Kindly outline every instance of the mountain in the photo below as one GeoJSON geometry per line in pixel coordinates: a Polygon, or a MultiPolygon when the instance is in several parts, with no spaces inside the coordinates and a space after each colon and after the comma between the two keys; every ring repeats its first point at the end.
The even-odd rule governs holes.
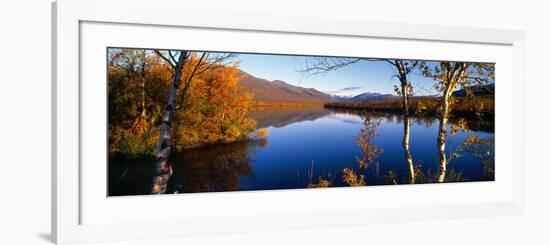
{"type": "Polygon", "coordinates": [[[384,94],[376,93],[367,92],[360,94],[353,97],[349,99],[349,101],[360,102],[365,102],[375,100],[382,100],[398,98],[398,96],[389,94],[384,94]]]}
{"type": "MultiPolygon", "coordinates": [[[[495,84],[493,83],[489,83],[491,84],[483,85],[476,85],[468,87],[471,92],[475,95],[477,96],[481,96],[494,95],[495,88],[495,84]]],[[[451,96],[461,97],[465,97],[467,94],[465,89],[461,89],[461,90],[454,91],[451,96]]]]}
{"type": "MultiPolygon", "coordinates": [[[[385,94],[370,92],[365,92],[354,96],[349,94],[345,94],[345,90],[351,90],[356,88],[354,87],[350,88],[346,88],[336,92],[331,92],[332,98],[338,101],[349,102],[366,102],[376,100],[381,100],[396,99],[400,98],[400,96],[389,94],[385,94]]],[[[478,85],[467,87],[474,95],[479,96],[483,96],[494,95],[495,87],[494,83],[484,85],[478,85]]],[[[459,97],[465,97],[467,94],[465,89],[461,89],[453,92],[452,96],[459,97]]],[[[421,96],[414,96],[414,98],[437,98],[441,95],[423,95],[421,96]]]]}
{"type": "Polygon", "coordinates": [[[331,95],[332,98],[337,101],[349,101],[355,96],[347,95],[331,95]]]}
{"type": "Polygon", "coordinates": [[[364,88],[365,87],[361,87],[355,86],[357,87],[348,87],[340,89],[340,90],[326,92],[329,94],[335,99],[340,101],[344,101],[353,97],[356,95],[361,93],[364,88]]]}
{"type": "Polygon", "coordinates": [[[306,88],[295,86],[283,81],[279,80],[270,81],[265,79],[255,77],[241,70],[237,75],[240,79],[239,81],[241,85],[254,94],[255,100],[259,101],[282,102],[299,102],[322,103],[331,101],[335,101],[329,95],[312,88],[306,88]]]}
{"type": "Polygon", "coordinates": [[[378,100],[393,99],[399,97],[391,94],[385,94],[370,92],[368,92],[366,87],[348,87],[333,91],[326,92],[332,96],[332,98],[338,101],[351,102],[365,102],[373,100],[378,100]]]}
{"type": "Polygon", "coordinates": [[[365,102],[375,100],[380,100],[393,99],[398,98],[398,96],[389,94],[385,94],[370,92],[365,92],[354,96],[346,95],[340,96],[342,95],[332,95],[332,98],[338,101],[351,102],[365,102]]]}

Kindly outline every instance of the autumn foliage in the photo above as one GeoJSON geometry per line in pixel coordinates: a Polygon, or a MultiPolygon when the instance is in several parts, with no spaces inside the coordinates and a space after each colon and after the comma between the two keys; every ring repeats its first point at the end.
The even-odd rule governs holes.
{"type": "MultiPolygon", "coordinates": [[[[109,153],[121,155],[130,158],[134,157],[151,156],[155,153],[159,135],[159,122],[165,108],[172,81],[172,68],[153,52],[145,50],[125,49],[113,49],[109,51],[108,64],[108,129],[109,153]]],[[[183,89],[179,89],[178,104],[175,109],[172,134],[172,144],[176,150],[219,143],[227,143],[246,139],[247,135],[256,129],[254,120],[247,116],[253,104],[253,96],[242,88],[236,76],[238,69],[238,63],[213,65],[192,77],[188,93],[183,94],[183,89]]],[[[192,69],[198,62],[198,56],[193,54],[185,65],[182,74],[182,80],[186,82],[192,69]]]]}
{"type": "Polygon", "coordinates": [[[196,77],[192,83],[187,97],[181,106],[183,108],[176,112],[176,124],[174,128],[174,143],[179,150],[187,148],[217,143],[227,143],[245,139],[249,133],[255,129],[256,121],[246,116],[252,107],[253,95],[245,91],[239,83],[236,75],[238,71],[238,67],[221,66],[210,69],[196,77]]]}
{"type": "Polygon", "coordinates": [[[342,171],[343,175],[342,178],[343,182],[349,185],[350,186],[363,186],[366,184],[364,175],[359,175],[355,173],[352,169],[348,168],[344,168],[342,171]]]}
{"type": "Polygon", "coordinates": [[[359,147],[360,147],[362,155],[361,157],[356,157],[356,160],[360,168],[367,168],[370,164],[374,163],[383,152],[382,148],[373,143],[374,139],[377,135],[377,128],[380,126],[381,122],[380,120],[373,120],[367,117],[363,123],[364,127],[360,131],[358,135],[353,138],[359,147]]]}

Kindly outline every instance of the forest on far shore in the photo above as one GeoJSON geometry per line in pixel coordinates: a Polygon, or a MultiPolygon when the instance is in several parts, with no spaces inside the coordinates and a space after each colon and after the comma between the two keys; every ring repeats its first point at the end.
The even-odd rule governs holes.
{"type": "MultiPolygon", "coordinates": [[[[494,94],[490,95],[478,96],[474,99],[467,97],[456,97],[452,103],[450,117],[456,118],[473,119],[478,119],[480,118],[487,121],[494,121],[494,111],[495,107],[494,98],[494,94]]],[[[325,108],[347,109],[373,111],[388,112],[393,112],[398,113],[402,111],[403,105],[402,99],[396,98],[391,98],[393,99],[374,100],[363,102],[346,102],[342,101],[330,102],[324,104],[325,108]]],[[[412,97],[408,103],[411,114],[417,116],[437,116],[441,107],[441,99],[437,97],[422,97],[418,98],[412,97]]]]}

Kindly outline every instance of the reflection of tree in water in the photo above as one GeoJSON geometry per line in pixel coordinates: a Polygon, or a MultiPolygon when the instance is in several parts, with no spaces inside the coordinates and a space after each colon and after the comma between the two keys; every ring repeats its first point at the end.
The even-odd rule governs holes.
{"type": "Polygon", "coordinates": [[[253,170],[253,161],[251,155],[256,149],[265,147],[269,143],[265,140],[255,140],[257,141],[244,142],[222,145],[217,145],[199,149],[192,149],[176,154],[173,163],[174,173],[170,181],[168,193],[178,193],[224,191],[234,191],[239,189],[239,184],[240,177],[252,174],[253,170]]]}
{"type": "MultiPolygon", "coordinates": [[[[341,170],[342,176],[342,182],[350,186],[364,186],[366,182],[365,170],[369,169],[370,165],[375,165],[378,173],[379,163],[378,159],[379,155],[383,153],[383,149],[377,145],[373,143],[374,139],[377,135],[377,128],[382,124],[382,119],[375,118],[370,114],[365,114],[361,116],[363,122],[363,126],[358,134],[354,136],[354,140],[360,149],[361,155],[356,157],[356,167],[344,168],[341,170]]],[[[318,177],[318,183],[313,183],[311,178],[313,171],[313,165],[310,174],[310,181],[307,188],[329,187],[333,184],[332,180],[324,178],[321,176],[318,177]]]]}
{"type": "Polygon", "coordinates": [[[437,118],[433,117],[414,117],[414,123],[426,128],[432,127],[437,120],[437,118]]]}
{"type": "MultiPolygon", "coordinates": [[[[479,160],[485,180],[494,180],[494,136],[484,138],[471,133],[473,126],[474,130],[486,131],[494,131],[494,125],[486,124],[483,120],[469,121],[463,118],[450,118],[449,123],[451,131],[451,135],[455,135],[459,132],[469,133],[468,137],[462,141],[456,149],[450,153],[447,164],[453,162],[453,160],[467,155],[479,160]]],[[[379,112],[370,112],[362,115],[355,111],[350,110],[346,111],[339,111],[339,112],[359,115],[364,121],[364,125],[359,135],[363,140],[359,141],[355,138],[357,145],[362,149],[363,157],[373,153],[377,157],[377,148],[373,150],[366,146],[378,147],[370,142],[376,135],[376,129],[381,123],[371,123],[371,122],[384,119],[386,122],[400,124],[405,122],[403,115],[379,112]],[[373,132],[368,135],[367,132],[373,132]]],[[[375,165],[374,182],[370,179],[371,184],[381,185],[386,184],[415,183],[431,183],[438,182],[438,173],[429,169],[424,169],[420,160],[410,171],[414,171],[413,176],[406,180],[402,176],[398,176],[395,171],[390,171],[386,174],[379,175],[379,166],[375,165]]],[[[364,164],[364,159],[356,158],[360,168],[357,174],[351,169],[347,168],[343,169],[343,174],[344,182],[351,186],[365,185],[364,179],[370,164],[364,164]],[[362,181],[348,181],[360,179],[362,181]]],[[[469,181],[463,177],[463,172],[450,168],[447,172],[447,176],[443,182],[454,182],[469,181]]],[[[418,124],[424,127],[431,127],[438,119],[434,117],[418,116],[414,118],[414,123],[418,124]]]]}
{"type": "MultiPolygon", "coordinates": [[[[331,108],[327,110],[333,111],[339,113],[351,115],[355,115],[359,116],[363,118],[366,114],[369,118],[378,119],[384,119],[388,123],[403,124],[403,116],[404,115],[390,112],[373,111],[357,110],[338,108],[331,108]]],[[[494,133],[494,120],[488,120],[481,118],[470,119],[466,118],[458,118],[452,117],[448,120],[450,125],[454,125],[459,124],[461,120],[466,120],[468,127],[471,131],[476,131],[487,132],[494,133]]],[[[438,123],[438,118],[434,116],[420,114],[416,114],[410,117],[414,123],[424,127],[432,127],[437,121],[438,123]]]]}
{"type": "Polygon", "coordinates": [[[473,134],[468,136],[452,154],[449,158],[449,161],[467,154],[471,155],[478,159],[482,167],[483,173],[488,180],[494,180],[495,173],[494,170],[494,136],[484,138],[473,134]]]}

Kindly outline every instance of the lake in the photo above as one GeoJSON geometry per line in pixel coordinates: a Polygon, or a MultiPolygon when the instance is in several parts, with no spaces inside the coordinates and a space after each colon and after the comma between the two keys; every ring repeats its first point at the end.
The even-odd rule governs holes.
{"type": "MultiPolygon", "coordinates": [[[[173,154],[172,165],[174,172],[170,180],[167,193],[174,193],[247,190],[261,190],[306,188],[308,184],[318,182],[319,178],[329,180],[334,187],[347,186],[342,180],[342,168],[350,168],[365,176],[366,185],[377,185],[397,183],[407,183],[408,173],[402,144],[403,130],[402,116],[393,114],[355,112],[320,108],[307,108],[303,109],[283,109],[255,111],[250,116],[256,120],[258,128],[266,128],[270,131],[267,138],[250,142],[241,142],[189,150],[173,154]],[[383,152],[375,163],[364,169],[359,168],[355,158],[361,156],[361,151],[354,138],[362,129],[365,115],[381,121],[373,143],[382,148],[383,152]],[[390,175],[393,181],[387,181],[390,175]]],[[[123,160],[109,159],[109,196],[147,194],[154,165],[154,159],[123,160]]],[[[422,174],[429,177],[438,171],[437,145],[438,119],[431,117],[411,117],[410,148],[414,164],[421,167],[422,174]]],[[[457,181],[489,181],[494,179],[494,175],[487,174],[487,170],[493,170],[494,160],[479,156],[485,151],[494,156],[494,145],[484,145],[463,151],[449,163],[447,169],[459,177],[457,181]]],[[[451,134],[452,119],[448,127],[447,148],[450,153],[460,148],[461,143],[471,135],[486,139],[494,138],[493,125],[477,122],[468,122],[470,131],[451,134]]]]}

